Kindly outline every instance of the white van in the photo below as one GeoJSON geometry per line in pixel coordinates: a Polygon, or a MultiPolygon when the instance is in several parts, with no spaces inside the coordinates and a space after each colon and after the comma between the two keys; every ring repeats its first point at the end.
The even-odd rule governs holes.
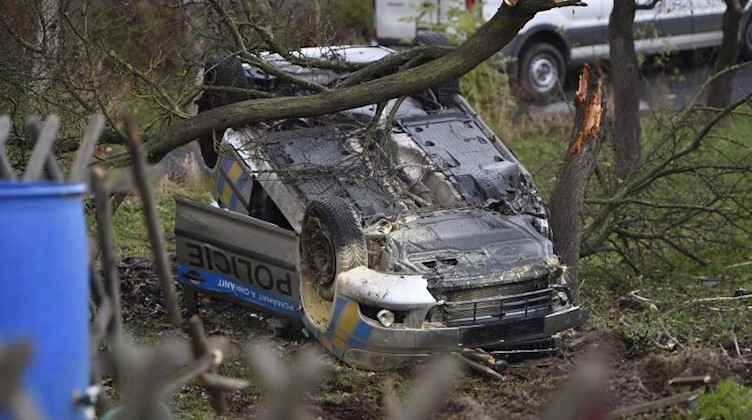
{"type": "MultiPolygon", "coordinates": [[[[515,58],[517,65],[512,69],[520,96],[532,101],[546,101],[556,94],[568,68],[587,62],[609,57],[608,23],[614,0],[591,0],[586,7],[557,8],[537,14],[501,52],[507,56],[515,58]]],[[[724,0],[662,0],[651,10],[637,10],[635,21],[635,46],[638,54],[652,54],[717,46],[722,40],[722,16],[726,8],[724,0]]],[[[491,19],[501,5],[502,0],[475,1],[471,0],[374,0],[374,6],[377,41],[384,44],[408,43],[419,33],[442,23],[456,10],[482,7],[482,15],[485,20],[491,19]]],[[[746,7],[741,27],[742,56],[747,59],[752,58],[752,26],[750,22],[751,2],[746,7]]]]}

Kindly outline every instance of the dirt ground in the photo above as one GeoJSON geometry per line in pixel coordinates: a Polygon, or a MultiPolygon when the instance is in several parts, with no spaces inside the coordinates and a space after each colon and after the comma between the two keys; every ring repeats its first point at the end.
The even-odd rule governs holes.
{"type": "MultiPolygon", "coordinates": [[[[672,378],[710,375],[710,386],[723,378],[733,378],[739,385],[752,385],[751,367],[736,356],[734,343],[728,343],[728,348],[685,347],[661,352],[639,347],[614,330],[594,331],[585,330],[568,332],[562,336],[563,357],[528,360],[503,370],[501,379],[493,379],[471,372],[464,372],[435,407],[434,416],[441,419],[540,418],[569,382],[588,366],[603,366],[604,378],[596,381],[592,393],[580,399],[586,413],[604,412],[669,396],[686,390],[668,384],[672,378]]],[[[202,297],[201,314],[208,334],[225,336],[241,351],[221,365],[222,374],[248,379],[252,384],[247,390],[227,394],[230,410],[226,418],[245,418],[262,414],[268,401],[268,389],[248,366],[248,352],[252,352],[255,345],[263,344],[272,349],[281,360],[281,366],[296,366],[301,360],[295,358],[303,349],[318,348],[316,343],[303,337],[284,338],[277,334],[280,321],[227,302],[202,297]]],[[[426,374],[422,365],[389,372],[366,372],[351,368],[321,350],[320,358],[328,374],[310,391],[310,399],[302,404],[301,409],[314,418],[358,419],[383,418],[402,401],[409,401],[415,390],[416,377],[426,374]]],[[[160,303],[160,290],[149,258],[125,258],[120,264],[123,315],[126,327],[136,341],[154,343],[165,337],[187,336],[184,331],[174,330],[167,324],[164,310],[160,303]]],[[[203,390],[196,385],[189,385],[174,398],[170,405],[180,418],[213,418],[210,401],[203,390]]],[[[663,412],[649,414],[649,418],[686,413],[687,406],[679,404],[663,412]]],[[[588,389],[588,385],[578,384],[580,390],[588,389]]]]}

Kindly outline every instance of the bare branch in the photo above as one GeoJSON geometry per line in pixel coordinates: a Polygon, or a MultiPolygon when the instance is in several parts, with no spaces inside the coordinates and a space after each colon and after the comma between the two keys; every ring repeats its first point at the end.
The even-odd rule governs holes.
{"type": "Polygon", "coordinates": [[[650,3],[642,4],[635,2],[635,9],[638,10],[649,10],[654,8],[661,0],[651,0],[651,2],[650,3]]]}

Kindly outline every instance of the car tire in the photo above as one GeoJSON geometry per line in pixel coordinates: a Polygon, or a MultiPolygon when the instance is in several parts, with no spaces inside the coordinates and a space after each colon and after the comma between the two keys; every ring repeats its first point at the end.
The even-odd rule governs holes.
{"type": "Polygon", "coordinates": [[[752,22],[749,22],[746,27],[742,34],[740,42],[740,56],[742,60],[747,61],[752,60],[752,22]]]}
{"type": "MultiPolygon", "coordinates": [[[[436,32],[422,32],[417,34],[413,41],[414,45],[425,45],[447,47],[453,46],[450,40],[443,34],[436,32]]],[[[431,89],[441,104],[444,104],[446,100],[460,93],[460,83],[458,78],[431,89]]]]}
{"type": "Polygon", "coordinates": [[[532,103],[547,103],[552,101],[560,91],[566,76],[566,69],[564,59],[561,52],[555,46],[545,43],[535,43],[525,48],[520,55],[519,65],[516,79],[513,84],[515,94],[519,100],[532,103]]]}
{"type": "MultiPolygon", "coordinates": [[[[207,59],[204,66],[203,84],[213,86],[221,86],[243,88],[248,88],[248,82],[241,61],[235,56],[226,56],[215,54],[207,59]]],[[[214,108],[248,99],[247,95],[235,92],[204,91],[198,101],[198,113],[204,112],[214,108]]],[[[214,168],[218,160],[218,156],[215,146],[215,137],[218,133],[215,132],[202,136],[198,140],[202,157],[206,165],[210,168],[214,168]]]]}
{"type": "Polygon", "coordinates": [[[332,301],[334,296],[335,277],[340,273],[367,264],[367,252],[365,235],[361,227],[360,218],[347,201],[339,197],[331,196],[326,196],[314,200],[309,203],[306,209],[303,221],[300,241],[301,253],[301,262],[310,273],[314,287],[320,296],[325,300],[332,301]]]}

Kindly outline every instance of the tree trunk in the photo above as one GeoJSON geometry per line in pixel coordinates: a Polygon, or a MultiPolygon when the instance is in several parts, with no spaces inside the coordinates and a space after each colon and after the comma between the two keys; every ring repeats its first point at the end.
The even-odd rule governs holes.
{"type": "MultiPolygon", "coordinates": [[[[151,162],[159,161],[166,153],[212,131],[275,119],[313,117],[380,102],[401,96],[419,92],[460,77],[503,48],[536,13],[553,8],[585,4],[577,0],[505,0],[494,16],[463,43],[455,49],[439,58],[405,71],[399,71],[384,77],[348,87],[301,97],[287,97],[249,100],[213,109],[177,123],[160,131],[145,145],[151,162]]],[[[108,165],[128,165],[127,156],[109,160],[108,165]]]]}
{"type": "Polygon", "coordinates": [[[569,148],[559,171],[552,194],[550,202],[551,225],[555,250],[568,268],[568,279],[576,298],[579,282],[578,274],[580,252],[583,228],[581,213],[588,181],[594,169],[603,141],[601,129],[605,114],[605,105],[603,101],[602,80],[591,73],[590,67],[584,66],[575,100],[576,113],[574,126],[570,137],[569,148]]]}
{"type": "Polygon", "coordinates": [[[610,83],[614,97],[614,116],[612,135],[614,153],[614,165],[613,172],[619,177],[623,179],[633,172],[640,160],[641,154],[641,128],[639,118],[639,101],[640,83],[639,64],[635,50],[633,29],[636,7],[634,0],[619,0],[614,2],[609,22],[609,41],[612,67],[609,77],[610,83]]]}
{"type": "Polygon", "coordinates": [[[59,0],[42,0],[39,5],[40,9],[39,20],[39,29],[36,35],[37,45],[40,46],[41,52],[35,59],[32,65],[30,89],[35,95],[44,95],[51,83],[52,75],[57,57],[60,29],[59,31],[60,4],[59,0]]]}
{"type": "MultiPolygon", "coordinates": [[[[719,47],[717,59],[715,65],[715,73],[727,69],[736,63],[738,59],[739,49],[739,33],[741,17],[748,0],[725,0],[726,4],[726,10],[723,16],[723,35],[721,47],[719,47]]],[[[719,77],[710,84],[707,99],[707,106],[717,108],[724,108],[729,105],[731,97],[733,74],[728,73],[719,77]]]]}

